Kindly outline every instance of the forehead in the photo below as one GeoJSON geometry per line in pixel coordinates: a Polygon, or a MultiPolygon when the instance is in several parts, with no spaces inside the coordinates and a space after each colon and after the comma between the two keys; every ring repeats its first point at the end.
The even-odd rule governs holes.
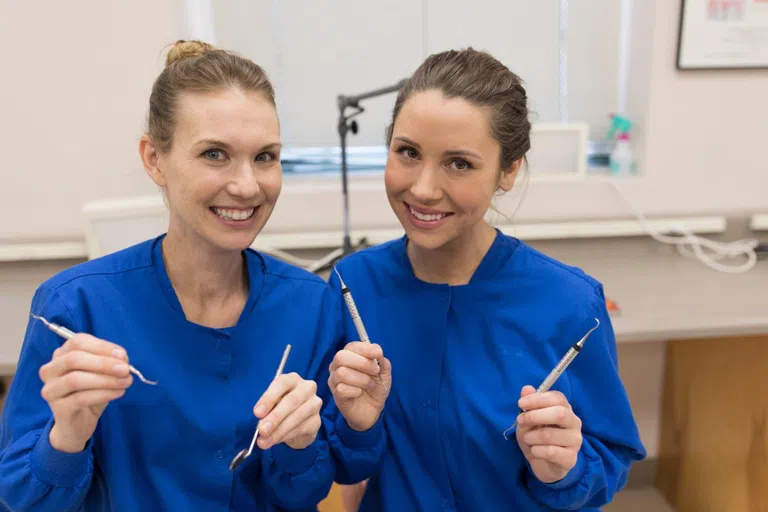
{"type": "Polygon", "coordinates": [[[407,137],[422,145],[437,149],[457,149],[463,147],[470,147],[479,151],[488,150],[496,150],[498,146],[490,131],[490,108],[475,105],[461,98],[449,98],[436,89],[414,94],[405,101],[394,126],[394,135],[407,137]]]}
{"type": "Polygon", "coordinates": [[[174,138],[192,143],[202,138],[221,140],[233,144],[258,144],[278,142],[280,133],[279,123],[274,105],[262,93],[242,91],[236,88],[229,88],[224,90],[211,92],[185,92],[180,95],[176,107],[176,127],[174,138]]]}

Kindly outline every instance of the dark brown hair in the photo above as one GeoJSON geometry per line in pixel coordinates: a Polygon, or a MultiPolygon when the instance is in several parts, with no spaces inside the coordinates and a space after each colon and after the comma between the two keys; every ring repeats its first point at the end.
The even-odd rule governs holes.
{"type": "Polygon", "coordinates": [[[221,90],[231,87],[236,87],[245,91],[262,93],[274,106],[275,102],[275,93],[265,71],[251,60],[228,51],[218,49],[204,42],[180,40],[172,46],[166,57],[166,66],[153,85],[150,101],[147,132],[160,151],[167,153],[171,148],[176,121],[175,113],[179,95],[185,92],[207,92],[221,90]]]}
{"type": "Polygon", "coordinates": [[[387,144],[391,143],[393,127],[403,105],[412,94],[434,89],[441,91],[447,98],[461,98],[476,105],[490,108],[490,134],[500,143],[500,168],[505,171],[518,159],[524,158],[530,147],[530,124],[526,92],[519,77],[488,53],[468,48],[461,50],[452,50],[431,55],[417,69],[399,92],[393,111],[392,122],[387,130],[387,144]]]}

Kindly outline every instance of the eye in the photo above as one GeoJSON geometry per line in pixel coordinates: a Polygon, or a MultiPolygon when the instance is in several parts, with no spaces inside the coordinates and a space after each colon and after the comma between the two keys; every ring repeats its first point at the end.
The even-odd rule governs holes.
{"type": "Polygon", "coordinates": [[[460,171],[467,171],[473,168],[472,164],[466,160],[461,158],[456,158],[451,161],[449,165],[455,170],[460,171]]]}
{"type": "Polygon", "coordinates": [[[217,149],[208,149],[201,154],[206,159],[210,160],[219,161],[224,160],[226,157],[225,153],[221,150],[217,149]]]}
{"type": "Polygon", "coordinates": [[[269,152],[263,152],[256,156],[255,160],[258,162],[270,162],[275,161],[277,157],[276,154],[269,152]]]}
{"type": "Polygon", "coordinates": [[[418,151],[414,148],[410,146],[405,145],[398,148],[396,152],[402,156],[407,159],[415,159],[419,157],[418,151]]]}

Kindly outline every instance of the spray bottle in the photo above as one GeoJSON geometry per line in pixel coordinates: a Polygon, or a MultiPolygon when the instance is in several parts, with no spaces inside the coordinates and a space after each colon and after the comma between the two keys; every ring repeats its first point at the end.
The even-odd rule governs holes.
{"type": "Polygon", "coordinates": [[[632,126],[632,122],[624,117],[614,114],[612,117],[612,125],[607,137],[611,139],[618,133],[614,147],[610,155],[610,170],[613,175],[633,175],[635,172],[635,156],[630,141],[629,132],[632,126]]]}

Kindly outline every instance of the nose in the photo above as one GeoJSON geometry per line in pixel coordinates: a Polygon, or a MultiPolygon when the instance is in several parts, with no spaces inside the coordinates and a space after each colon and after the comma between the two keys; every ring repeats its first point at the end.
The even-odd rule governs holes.
{"type": "Polygon", "coordinates": [[[418,174],[415,179],[410,188],[410,193],[415,199],[424,204],[434,203],[440,200],[443,196],[442,181],[442,175],[439,166],[426,164],[418,170],[418,174]]]}
{"type": "Polygon", "coordinates": [[[246,161],[234,169],[232,178],[227,186],[227,192],[234,196],[249,199],[259,195],[261,191],[261,186],[257,177],[256,171],[250,163],[246,161]]]}

